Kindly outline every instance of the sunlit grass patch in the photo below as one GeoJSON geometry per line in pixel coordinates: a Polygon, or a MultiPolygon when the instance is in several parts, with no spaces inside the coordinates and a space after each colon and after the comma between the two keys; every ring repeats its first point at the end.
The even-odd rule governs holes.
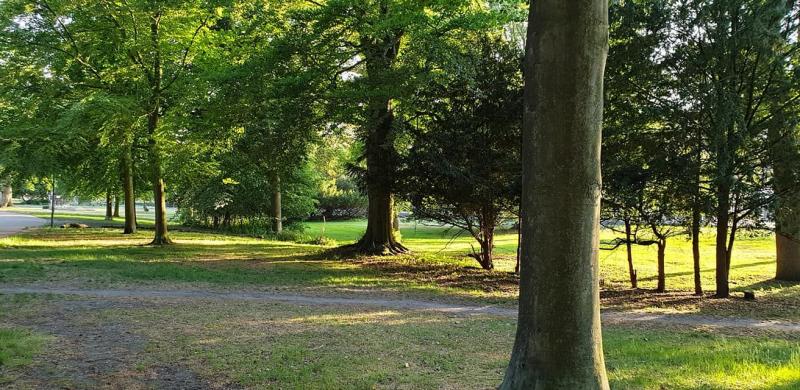
{"type": "Polygon", "coordinates": [[[30,364],[33,357],[41,351],[50,338],[27,330],[14,328],[7,328],[0,324],[0,384],[9,383],[13,381],[13,374],[9,370],[30,364]]]}

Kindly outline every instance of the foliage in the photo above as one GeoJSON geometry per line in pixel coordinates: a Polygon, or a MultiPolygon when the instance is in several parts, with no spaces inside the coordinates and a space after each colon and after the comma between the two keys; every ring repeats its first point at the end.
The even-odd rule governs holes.
{"type": "Polygon", "coordinates": [[[461,70],[444,80],[430,84],[419,91],[415,107],[421,114],[412,131],[412,142],[402,173],[402,195],[410,201],[416,218],[436,221],[454,226],[470,234],[480,244],[480,251],[473,250],[473,255],[485,269],[493,269],[492,255],[494,230],[501,221],[516,214],[519,201],[521,173],[519,144],[521,139],[522,101],[521,53],[516,43],[499,39],[483,38],[473,44],[474,49],[465,53],[462,59],[450,65],[461,70]]]}

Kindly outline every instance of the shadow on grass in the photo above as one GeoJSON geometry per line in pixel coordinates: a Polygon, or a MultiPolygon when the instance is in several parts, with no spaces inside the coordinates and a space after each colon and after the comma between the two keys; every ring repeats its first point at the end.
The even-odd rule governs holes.
{"type": "Polygon", "coordinates": [[[145,235],[127,236],[103,230],[89,229],[75,231],[41,230],[21,235],[18,240],[4,242],[0,251],[0,282],[28,282],[45,280],[78,281],[163,281],[270,287],[321,287],[391,289],[402,291],[420,291],[460,295],[482,292],[510,301],[516,297],[518,277],[506,273],[482,271],[440,261],[428,261],[412,256],[346,258],[335,250],[326,250],[308,245],[187,233],[175,234],[178,244],[160,247],[144,246],[148,240],[145,235]]]}
{"type": "MultiPolygon", "coordinates": [[[[730,269],[741,269],[760,266],[765,265],[773,264],[775,263],[774,259],[769,261],[754,262],[742,264],[731,265],[730,269]]],[[[665,273],[667,278],[673,277],[686,276],[691,276],[695,273],[692,271],[688,271],[684,272],[665,273]]],[[[657,275],[652,276],[638,278],[639,281],[654,281],[658,279],[657,275]]],[[[701,272],[702,273],[716,272],[714,268],[708,268],[706,269],[702,269],[701,272]]]]}

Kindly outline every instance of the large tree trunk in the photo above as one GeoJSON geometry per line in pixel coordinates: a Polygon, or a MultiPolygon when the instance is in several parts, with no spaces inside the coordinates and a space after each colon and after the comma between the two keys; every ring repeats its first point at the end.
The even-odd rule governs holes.
{"type": "Polygon", "coordinates": [[[666,239],[657,239],[657,250],[658,248],[657,261],[658,272],[657,279],[657,285],[656,292],[662,293],[666,291],[666,284],[665,261],[666,239]]]}
{"type": "Polygon", "coordinates": [[[728,272],[729,268],[728,237],[728,233],[730,218],[730,190],[727,184],[723,184],[718,187],[717,202],[718,202],[716,214],[717,221],[716,232],[716,290],[715,297],[720,298],[725,298],[729,297],[729,277],[728,272]]]}
{"type": "Polygon", "coordinates": [[[113,217],[115,218],[119,218],[120,216],[120,198],[119,194],[115,194],[114,197],[114,208],[113,217]]]}
{"type": "MultiPolygon", "coordinates": [[[[407,252],[407,248],[400,244],[394,226],[394,198],[392,193],[395,179],[396,157],[393,134],[394,115],[392,109],[392,97],[380,93],[391,80],[391,72],[399,50],[402,31],[386,31],[380,30],[377,36],[363,36],[361,42],[367,70],[366,83],[377,94],[369,98],[366,109],[366,122],[362,130],[363,134],[367,167],[366,178],[368,201],[368,225],[365,234],[355,246],[357,251],[373,254],[395,254],[407,252]]],[[[383,0],[378,5],[382,14],[388,14],[389,8],[383,0]]]]}
{"type": "Polygon", "coordinates": [[[800,167],[799,138],[796,130],[791,130],[787,133],[778,129],[770,130],[770,142],[773,147],[772,154],[775,189],[777,198],[775,218],[776,252],[777,262],[776,279],[790,281],[800,281],[800,167]]]}
{"type": "Polygon", "coordinates": [[[2,198],[0,201],[0,207],[4,208],[7,207],[12,207],[13,205],[13,193],[11,185],[4,185],[2,188],[2,198]]]}
{"type": "Polygon", "coordinates": [[[272,201],[273,213],[273,223],[272,227],[274,233],[281,234],[283,229],[282,210],[282,203],[281,184],[280,177],[276,174],[273,178],[273,197],[272,201]]]}
{"type": "Polygon", "coordinates": [[[137,231],[134,184],[133,166],[131,146],[128,144],[122,158],[122,172],[124,199],[125,213],[124,234],[135,234],[137,231]]]}
{"type": "Polygon", "coordinates": [[[162,75],[159,42],[159,30],[161,14],[157,12],[151,18],[151,39],[153,54],[154,55],[151,76],[151,91],[150,112],[148,113],[149,157],[151,168],[151,178],[153,187],[155,215],[155,229],[154,238],[150,245],[162,245],[173,244],[168,234],[165,189],[165,184],[163,178],[161,162],[161,152],[156,136],[162,108],[162,91],[161,87],[162,75]]]}
{"type": "Polygon", "coordinates": [[[633,244],[631,222],[630,218],[626,217],[624,221],[625,226],[627,259],[629,274],[630,281],[632,289],[638,289],[638,284],[637,272],[634,267],[633,258],[633,244]]]}
{"type": "MultiPolygon", "coordinates": [[[[151,137],[149,144],[149,149],[152,179],[155,218],[154,222],[155,226],[155,231],[153,240],[150,245],[164,245],[173,244],[168,234],[166,205],[165,194],[165,185],[162,174],[160,151],[156,140],[151,137]]],[[[157,123],[157,117],[154,121],[157,123]]]]}
{"type": "Polygon", "coordinates": [[[105,204],[106,208],[105,215],[105,220],[108,221],[113,220],[113,203],[112,194],[110,190],[108,190],[106,194],[105,204]]]}
{"type": "Polygon", "coordinates": [[[524,221],[518,328],[511,359],[501,389],[608,389],[601,336],[598,261],[601,178],[600,161],[601,130],[603,107],[603,81],[608,35],[608,13],[606,0],[573,1],[537,0],[531,4],[526,65],[526,102],[523,144],[523,193],[522,202],[524,221]]]}

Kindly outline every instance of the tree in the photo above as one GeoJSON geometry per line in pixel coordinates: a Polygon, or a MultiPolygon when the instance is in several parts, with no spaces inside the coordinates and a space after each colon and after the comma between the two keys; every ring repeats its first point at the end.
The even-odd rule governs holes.
{"type": "Polygon", "coordinates": [[[614,250],[624,244],[626,249],[629,277],[632,289],[638,288],[638,279],[633,256],[633,246],[653,241],[642,238],[649,229],[639,213],[648,182],[648,161],[652,158],[648,132],[656,131],[666,125],[665,107],[659,99],[668,86],[662,65],[658,63],[659,52],[665,39],[669,18],[662,2],[642,1],[613,2],[610,8],[610,43],[605,84],[605,103],[602,163],[603,171],[603,226],[620,236],[601,249],[614,250]]]}
{"type": "Polygon", "coordinates": [[[758,215],[772,200],[775,191],[770,191],[772,178],[768,170],[770,147],[766,141],[768,129],[776,116],[789,110],[798,97],[791,86],[797,82],[797,77],[784,78],[795,49],[786,43],[796,26],[785,22],[792,6],[781,0],[748,1],[736,0],[718,0],[711,3],[691,0],[674,3],[673,40],[668,49],[671,72],[675,80],[674,96],[677,103],[677,112],[684,111],[698,133],[695,143],[706,146],[705,150],[698,152],[698,164],[704,155],[708,156],[707,166],[697,170],[696,176],[703,176],[714,201],[714,221],[716,225],[716,297],[729,297],[729,273],[736,234],[743,222],[758,215]]]}
{"type": "Polygon", "coordinates": [[[397,144],[404,122],[397,119],[397,108],[415,89],[415,83],[425,83],[431,70],[424,67],[424,58],[437,52],[437,48],[445,42],[457,39],[463,31],[478,30],[503,22],[486,5],[464,0],[441,2],[411,2],[399,0],[333,0],[324,2],[313,2],[317,7],[309,7],[294,14],[293,18],[301,21],[293,34],[303,41],[300,45],[317,66],[318,76],[328,80],[327,92],[319,98],[329,103],[331,119],[342,125],[352,125],[357,131],[357,136],[363,145],[363,154],[352,169],[362,180],[368,200],[368,222],[365,234],[352,248],[358,252],[392,254],[407,252],[407,248],[400,243],[394,224],[396,211],[394,207],[399,159],[397,144]]]}
{"type": "Polygon", "coordinates": [[[522,53],[516,43],[483,36],[469,45],[462,59],[455,60],[444,80],[429,84],[420,91],[416,109],[423,113],[423,118],[414,121],[413,140],[401,173],[401,196],[410,201],[416,218],[436,221],[453,226],[470,235],[478,242],[480,249],[471,254],[485,270],[494,269],[493,254],[495,227],[504,220],[517,214],[519,201],[520,165],[519,145],[521,138],[522,87],[520,67],[522,53]]]}
{"type": "Polygon", "coordinates": [[[520,283],[520,309],[516,339],[510,362],[501,389],[561,388],[608,389],[600,330],[598,243],[601,183],[600,156],[603,104],[603,79],[608,42],[608,8],[605,0],[576,3],[553,0],[540,0],[531,3],[525,76],[526,84],[523,136],[522,255],[520,283]]]}
{"type": "Polygon", "coordinates": [[[773,148],[772,153],[776,198],[775,222],[777,257],[777,263],[776,280],[800,281],[800,140],[795,126],[787,127],[776,127],[770,129],[770,142],[773,148]]]}
{"type": "MultiPolygon", "coordinates": [[[[175,139],[180,129],[163,125],[162,120],[181,98],[180,82],[186,81],[199,46],[218,17],[221,5],[225,2],[192,0],[159,1],[139,0],[122,2],[102,1],[62,1],[11,0],[1,3],[4,19],[3,42],[11,48],[12,57],[20,57],[23,62],[36,64],[38,70],[69,87],[68,91],[74,96],[86,97],[97,91],[116,98],[128,97],[134,100],[138,118],[145,117],[147,157],[156,209],[154,245],[170,244],[167,228],[163,167],[167,154],[162,144],[175,139]]],[[[124,156],[124,163],[131,160],[124,156]]]]}

